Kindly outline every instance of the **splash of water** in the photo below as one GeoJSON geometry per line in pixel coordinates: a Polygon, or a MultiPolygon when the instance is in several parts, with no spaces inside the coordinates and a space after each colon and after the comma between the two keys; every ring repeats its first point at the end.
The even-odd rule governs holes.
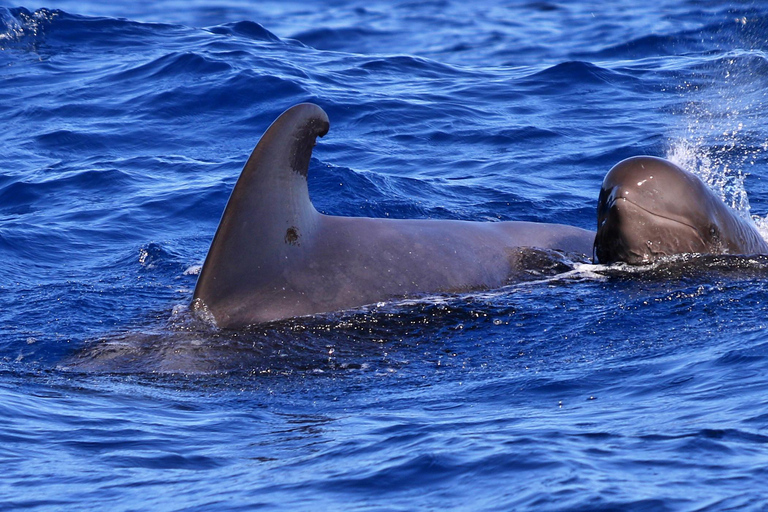
{"type": "Polygon", "coordinates": [[[747,219],[751,218],[750,213],[751,209],[744,183],[746,176],[740,167],[736,167],[730,162],[729,151],[734,148],[727,149],[710,147],[703,137],[688,139],[679,139],[672,142],[666,154],[666,158],[681,167],[695,174],[703,181],[728,205],[740,215],[747,219]]]}
{"type": "Polygon", "coordinates": [[[768,217],[752,216],[745,180],[762,155],[768,150],[768,142],[762,130],[762,120],[768,105],[766,94],[768,75],[764,71],[768,65],[768,57],[762,50],[731,50],[707,64],[716,67],[719,80],[712,84],[697,79],[696,75],[677,89],[684,102],[682,113],[682,133],[671,138],[666,157],[673,162],[698,176],[728,205],[741,216],[753,222],[762,236],[768,241],[768,217]]]}
{"type": "Polygon", "coordinates": [[[31,13],[23,9],[13,11],[4,7],[0,7],[0,50],[7,49],[1,44],[5,41],[10,42],[22,42],[25,38],[34,39],[41,35],[44,26],[50,23],[59,13],[45,9],[40,9],[31,13]],[[18,13],[14,17],[14,12],[18,13]]]}

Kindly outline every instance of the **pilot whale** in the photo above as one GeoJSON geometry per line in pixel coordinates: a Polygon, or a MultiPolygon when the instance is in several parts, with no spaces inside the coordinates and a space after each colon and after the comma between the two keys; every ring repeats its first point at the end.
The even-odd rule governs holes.
{"type": "Polygon", "coordinates": [[[591,254],[595,232],[566,225],[525,222],[476,222],[452,220],[394,219],[331,216],[318,213],[310,200],[307,183],[309,163],[317,137],[323,137],[329,131],[329,119],[318,105],[305,103],[294,106],[281,114],[265,132],[246,163],[229,199],[199,276],[193,296],[193,308],[207,310],[220,328],[233,328],[294,317],[353,308],[388,300],[427,293],[460,292],[501,287],[508,283],[520,265],[520,248],[534,248],[584,254],[591,254]]]}
{"type": "Polygon", "coordinates": [[[206,311],[218,327],[231,328],[352,308],[425,293],[463,292],[501,287],[513,281],[525,263],[524,250],[531,248],[593,255],[595,263],[647,264],[675,254],[768,254],[768,246],[752,224],[729,208],[697,177],[666,160],[648,156],[632,157],[614,166],[604,178],[598,201],[597,233],[568,225],[525,222],[475,222],[451,220],[399,219],[330,216],[317,212],[309,197],[307,181],[309,165],[316,139],[327,134],[330,125],[326,113],[318,106],[307,103],[294,106],[279,116],[263,135],[245,165],[229,199],[201,271],[193,294],[192,309],[206,311]]]}
{"type": "Polygon", "coordinates": [[[750,221],[740,216],[725,204],[695,175],[664,159],[647,156],[628,158],[614,166],[604,178],[598,200],[597,219],[598,226],[594,242],[593,255],[595,261],[601,263],[623,262],[635,265],[648,264],[662,258],[678,254],[724,254],[747,255],[768,254],[768,245],[750,221]]]}

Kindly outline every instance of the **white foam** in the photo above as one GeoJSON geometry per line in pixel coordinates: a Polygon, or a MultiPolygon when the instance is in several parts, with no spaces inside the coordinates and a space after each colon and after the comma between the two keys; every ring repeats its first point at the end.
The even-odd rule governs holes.
{"type": "Polygon", "coordinates": [[[189,266],[187,269],[184,270],[183,275],[199,275],[200,272],[202,268],[202,264],[197,264],[189,266]]]}
{"type": "Polygon", "coordinates": [[[191,306],[185,309],[183,305],[175,307],[172,316],[177,322],[181,314],[186,311],[191,311],[195,319],[199,320],[208,326],[214,328],[218,327],[214,316],[202,300],[196,299],[192,302],[191,306]]]}

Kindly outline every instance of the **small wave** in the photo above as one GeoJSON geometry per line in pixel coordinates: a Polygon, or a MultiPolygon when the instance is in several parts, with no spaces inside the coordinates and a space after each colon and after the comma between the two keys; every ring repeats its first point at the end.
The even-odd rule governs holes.
{"type": "Polygon", "coordinates": [[[668,30],[668,33],[658,33],[642,36],[619,43],[607,46],[601,49],[587,53],[577,53],[578,57],[601,60],[637,60],[689,54],[698,55],[710,53],[713,46],[719,42],[721,47],[757,47],[763,45],[764,37],[763,29],[766,25],[766,18],[744,14],[738,15],[733,11],[712,17],[718,21],[693,28],[686,27],[681,30],[668,30]]]}
{"type": "Polygon", "coordinates": [[[440,143],[447,142],[469,144],[483,143],[495,148],[500,146],[505,147],[515,144],[526,143],[534,143],[538,142],[544,144],[546,140],[553,139],[561,136],[561,134],[551,130],[544,129],[529,125],[517,128],[502,128],[497,131],[486,130],[482,131],[476,129],[470,130],[455,129],[448,132],[441,130],[436,130],[429,135],[430,140],[440,143]]]}
{"type": "Polygon", "coordinates": [[[563,87],[569,88],[627,82],[636,80],[623,74],[601,67],[589,62],[581,61],[567,61],[537,72],[527,77],[522,81],[537,85],[544,89],[555,91],[562,93],[563,87]]]}
{"type": "Polygon", "coordinates": [[[394,74],[399,74],[405,72],[411,72],[420,77],[444,79],[446,76],[464,74],[460,68],[421,57],[399,55],[382,58],[375,58],[368,60],[360,65],[360,68],[373,72],[386,72],[394,74]]]}
{"type": "Polygon", "coordinates": [[[20,39],[24,34],[25,28],[19,20],[12,14],[10,10],[4,7],[0,7],[0,41],[11,41],[20,39]]]}
{"type": "Polygon", "coordinates": [[[180,266],[180,256],[168,248],[156,242],[153,242],[139,248],[138,264],[145,270],[159,270],[170,265],[176,268],[180,266]]]}
{"type": "Polygon", "coordinates": [[[23,8],[6,9],[0,6],[0,48],[19,48],[38,51],[42,43],[56,42],[51,47],[73,46],[81,48],[87,45],[102,47],[118,47],[122,49],[139,41],[148,36],[155,36],[170,30],[177,30],[176,26],[157,23],[144,23],[120,19],[75,15],[59,10],[39,9],[33,12],[23,8]]]}
{"type": "Polygon", "coordinates": [[[186,74],[201,75],[210,75],[227,72],[232,69],[231,64],[191,52],[184,52],[165,55],[153,61],[119,73],[112,75],[110,79],[119,81],[131,79],[148,79],[171,78],[176,79],[180,75],[186,74]]]}
{"type": "MultiPolygon", "coordinates": [[[[248,123],[252,114],[249,110],[253,107],[263,105],[265,96],[274,102],[289,97],[293,103],[312,98],[299,80],[275,75],[267,71],[262,72],[244,70],[226,78],[219,77],[221,84],[213,88],[203,84],[190,85],[184,81],[176,81],[177,75],[170,72],[168,86],[157,91],[148,91],[140,96],[126,101],[132,108],[134,113],[146,119],[158,119],[162,120],[186,118],[199,121],[199,116],[213,115],[225,112],[235,121],[248,123]]],[[[221,72],[225,67],[214,65],[221,72]]],[[[259,109],[258,114],[263,115],[259,109]]]]}
{"type": "Polygon", "coordinates": [[[71,200],[74,194],[83,194],[89,191],[104,194],[124,190],[132,181],[128,174],[120,170],[112,169],[110,170],[92,170],[74,171],[58,173],[54,176],[47,176],[37,180],[14,181],[0,188],[0,208],[31,207],[39,207],[49,203],[51,197],[58,197],[62,195],[69,195],[71,200]]]}
{"type": "Polygon", "coordinates": [[[86,133],[69,130],[56,130],[36,136],[36,140],[39,145],[43,147],[48,147],[52,149],[60,149],[65,147],[71,150],[102,151],[106,150],[109,146],[107,139],[103,133],[86,133]]]}
{"type": "Polygon", "coordinates": [[[9,9],[4,7],[0,7],[0,50],[11,48],[21,48],[34,49],[42,40],[49,25],[62,14],[61,11],[53,11],[46,9],[42,9],[32,12],[22,8],[9,9]]]}
{"type": "Polygon", "coordinates": [[[351,53],[368,53],[371,46],[379,46],[380,42],[375,38],[390,37],[394,37],[394,34],[387,32],[355,27],[346,27],[342,28],[322,28],[310,30],[298,33],[291,37],[306,45],[319,50],[348,52],[351,53]]]}
{"type": "Polygon", "coordinates": [[[57,11],[58,15],[49,32],[56,45],[66,47],[71,46],[82,50],[88,47],[116,49],[123,51],[128,47],[145,44],[141,41],[166,36],[176,36],[182,31],[186,31],[185,27],[161,23],[148,23],[108,17],[94,17],[70,14],[62,11],[57,11]]]}
{"type": "Polygon", "coordinates": [[[241,22],[229,23],[207,28],[208,31],[215,34],[242,37],[257,41],[270,41],[275,42],[280,41],[280,38],[259,24],[251,21],[239,21],[241,22]]]}
{"type": "Polygon", "coordinates": [[[645,58],[664,56],[679,54],[681,46],[687,49],[697,42],[693,34],[689,35],[680,34],[660,35],[654,34],[641,37],[625,42],[604,48],[598,51],[582,55],[591,59],[616,59],[637,60],[645,58]]]}

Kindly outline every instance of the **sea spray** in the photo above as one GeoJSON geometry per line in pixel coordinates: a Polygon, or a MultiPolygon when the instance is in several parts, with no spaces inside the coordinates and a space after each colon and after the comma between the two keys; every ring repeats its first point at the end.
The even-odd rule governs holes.
{"type": "Polygon", "coordinates": [[[738,49],[718,56],[711,62],[709,67],[718,69],[718,74],[708,70],[702,75],[709,77],[709,83],[695,78],[687,80],[677,88],[685,104],[682,110],[681,125],[676,135],[671,138],[666,156],[671,161],[700,177],[721,199],[741,216],[754,222],[763,237],[768,239],[768,217],[752,216],[745,180],[753,166],[759,163],[761,155],[768,149],[768,141],[759,135],[766,108],[766,93],[765,74],[756,72],[755,68],[764,68],[768,63],[768,59],[763,51],[738,49]]]}

